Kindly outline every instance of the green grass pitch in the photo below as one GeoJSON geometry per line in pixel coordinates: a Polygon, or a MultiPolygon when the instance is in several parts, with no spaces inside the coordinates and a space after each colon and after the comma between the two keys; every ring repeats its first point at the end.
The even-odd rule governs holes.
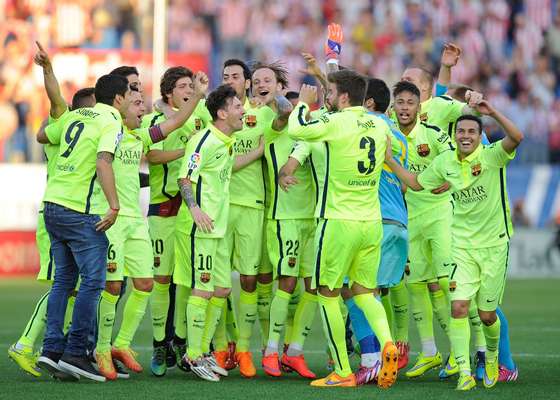
{"type": "MultiPolygon", "coordinates": [[[[18,338],[40,295],[46,291],[47,287],[30,279],[5,279],[0,281],[0,342],[4,356],[0,358],[0,399],[18,400],[23,399],[80,399],[154,399],[158,400],[177,399],[295,399],[342,399],[346,400],[374,398],[427,400],[449,398],[490,399],[560,399],[560,311],[558,290],[560,280],[509,280],[503,307],[509,320],[512,345],[515,360],[520,370],[520,378],[516,383],[499,384],[491,390],[485,390],[480,383],[475,391],[466,394],[454,392],[455,380],[439,381],[436,370],[417,380],[408,380],[402,373],[395,386],[385,392],[374,386],[347,389],[343,388],[323,389],[310,387],[306,381],[292,374],[276,379],[265,377],[260,369],[257,377],[251,380],[243,379],[236,370],[227,378],[218,383],[204,382],[177,369],[171,370],[164,378],[154,378],[149,371],[149,361],[151,353],[151,331],[148,312],[135,339],[135,347],[140,353],[140,359],[146,370],[143,374],[132,375],[130,379],[102,384],[82,380],[78,383],[60,383],[45,377],[37,379],[24,374],[7,356],[7,348],[18,338]]],[[[325,342],[319,320],[317,315],[312,333],[307,342],[307,359],[311,368],[319,375],[326,374],[325,342]]],[[[448,346],[437,327],[439,348],[447,354],[448,346]]],[[[411,327],[412,351],[419,349],[415,328],[411,327]]],[[[257,339],[253,344],[257,368],[260,362],[257,339]]]]}

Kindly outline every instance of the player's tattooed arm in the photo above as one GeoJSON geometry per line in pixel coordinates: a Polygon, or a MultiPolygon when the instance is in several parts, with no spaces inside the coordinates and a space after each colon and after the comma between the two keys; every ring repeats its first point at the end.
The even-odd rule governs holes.
{"type": "Polygon", "coordinates": [[[281,131],[287,126],[290,113],[293,109],[293,107],[289,100],[280,95],[275,97],[276,108],[278,113],[272,124],[272,128],[276,131],[281,131]]]}
{"type": "Polygon", "coordinates": [[[189,209],[198,205],[196,202],[193,192],[192,185],[191,181],[187,178],[180,178],[178,180],[178,184],[183,199],[185,203],[189,209]]]}
{"type": "Polygon", "coordinates": [[[114,155],[112,153],[104,151],[97,153],[97,160],[103,160],[110,164],[112,163],[114,159],[114,155]]]}
{"type": "Polygon", "coordinates": [[[181,194],[197,227],[205,233],[211,233],[214,227],[212,219],[204,212],[200,208],[194,197],[192,186],[192,182],[187,178],[179,178],[178,183],[181,194]]]}

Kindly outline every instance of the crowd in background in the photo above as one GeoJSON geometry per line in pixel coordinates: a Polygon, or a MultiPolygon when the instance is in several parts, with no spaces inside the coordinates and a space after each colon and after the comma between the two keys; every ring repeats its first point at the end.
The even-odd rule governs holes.
{"type": "MultiPolygon", "coordinates": [[[[169,0],[167,22],[169,51],[208,55],[211,78],[218,83],[221,63],[225,58],[234,57],[250,60],[282,60],[291,72],[290,88],[297,89],[303,77],[300,71],[305,66],[300,51],[313,52],[321,61],[326,25],[332,21],[342,23],[345,33],[341,63],[368,75],[384,78],[389,85],[396,82],[407,65],[418,64],[431,67],[436,73],[443,43],[453,41],[463,49],[462,57],[453,71],[452,81],[469,85],[482,92],[514,121],[527,136],[519,153],[519,163],[560,163],[560,17],[557,0],[391,0],[323,0],[204,0],[169,0]]],[[[33,67],[34,41],[38,40],[51,49],[73,48],[87,52],[111,49],[122,50],[150,50],[152,46],[153,0],[0,0],[0,121],[0,162],[38,162],[43,155],[32,136],[46,114],[42,80],[33,67]]],[[[70,99],[72,91],[85,82],[74,82],[70,80],[61,82],[65,96],[70,99]]],[[[488,125],[487,130],[492,136],[494,127],[488,125]]]]}

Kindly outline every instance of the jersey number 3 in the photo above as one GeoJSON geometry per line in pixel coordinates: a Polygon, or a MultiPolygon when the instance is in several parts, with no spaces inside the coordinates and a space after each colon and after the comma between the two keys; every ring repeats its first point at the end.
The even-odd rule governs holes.
{"type": "Polygon", "coordinates": [[[84,128],[84,123],[80,121],[75,121],[71,124],[70,124],[65,134],[65,140],[68,145],[68,147],[64,153],[60,155],[65,158],[69,157],[78,141],[82,132],[84,128]],[[76,127],[77,130],[72,138],[72,134],[76,127]]]}
{"type": "Polygon", "coordinates": [[[358,171],[362,174],[366,174],[366,175],[370,174],[374,171],[376,162],[375,153],[376,147],[375,141],[372,137],[365,136],[360,139],[360,149],[368,149],[368,158],[369,162],[368,166],[364,161],[358,161],[358,171]]]}

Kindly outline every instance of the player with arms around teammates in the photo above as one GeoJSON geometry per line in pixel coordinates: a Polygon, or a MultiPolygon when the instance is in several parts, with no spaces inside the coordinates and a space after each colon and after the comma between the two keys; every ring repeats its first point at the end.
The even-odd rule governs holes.
{"type": "Polygon", "coordinates": [[[486,361],[483,383],[486,388],[494,387],[499,378],[498,351],[500,336],[500,322],[496,314],[496,309],[503,296],[508,259],[510,238],[513,233],[505,180],[506,167],[515,155],[515,150],[523,139],[523,135],[510,120],[483,100],[476,107],[479,112],[492,117],[502,126],[506,135],[504,139],[487,146],[481,144],[482,124],[479,118],[474,116],[463,116],[457,119],[455,136],[458,150],[443,153],[435,158],[428,168],[416,176],[395,164],[387,154],[386,160],[402,181],[415,191],[437,187],[446,181],[450,184],[455,206],[452,222],[452,269],[450,277],[450,293],[452,304],[452,316],[450,324],[450,339],[460,372],[457,390],[471,390],[477,383],[471,375],[469,356],[470,332],[468,316],[469,302],[476,301],[487,344],[486,361]]]}

